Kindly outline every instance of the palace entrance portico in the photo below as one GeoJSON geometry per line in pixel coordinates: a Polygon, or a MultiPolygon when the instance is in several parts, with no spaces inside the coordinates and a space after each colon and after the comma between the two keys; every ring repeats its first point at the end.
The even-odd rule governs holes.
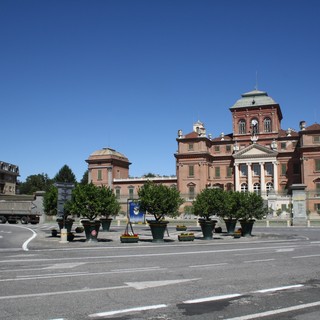
{"type": "Polygon", "coordinates": [[[272,190],[277,191],[279,182],[278,181],[277,156],[278,152],[257,144],[253,144],[248,147],[241,150],[233,155],[234,159],[234,163],[235,191],[245,191],[258,192],[263,195],[272,190]]]}

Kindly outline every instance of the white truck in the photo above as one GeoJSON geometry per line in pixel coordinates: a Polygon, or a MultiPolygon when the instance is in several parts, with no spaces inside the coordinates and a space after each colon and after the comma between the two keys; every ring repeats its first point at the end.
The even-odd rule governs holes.
{"type": "Polygon", "coordinates": [[[31,201],[0,200],[0,223],[5,224],[8,220],[8,223],[17,223],[19,220],[23,224],[29,224],[27,223],[35,224],[39,223],[41,214],[37,211],[37,207],[35,203],[31,201]]]}

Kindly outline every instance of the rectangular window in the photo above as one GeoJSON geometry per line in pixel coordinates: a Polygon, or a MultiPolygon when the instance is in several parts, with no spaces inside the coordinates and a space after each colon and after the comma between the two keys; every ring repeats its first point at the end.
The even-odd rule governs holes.
{"type": "Polygon", "coordinates": [[[316,189],[316,192],[315,197],[320,197],[320,183],[316,183],[315,185],[316,189]]]}
{"type": "Polygon", "coordinates": [[[220,152],[220,146],[216,146],[214,147],[215,151],[216,152],[220,152]]]}
{"type": "Polygon", "coordinates": [[[215,167],[215,178],[220,178],[220,167],[215,167]]]}
{"type": "Polygon", "coordinates": [[[313,136],[313,143],[318,144],[320,144],[320,136],[313,136]]]}
{"type": "Polygon", "coordinates": [[[266,163],[265,166],[265,171],[267,176],[273,176],[273,164],[271,163],[266,163]]]}
{"type": "Polygon", "coordinates": [[[226,167],[227,177],[232,177],[233,169],[232,167],[226,167]]]}
{"type": "Polygon", "coordinates": [[[98,173],[97,180],[102,180],[102,170],[100,169],[98,169],[98,173]]]}
{"type": "Polygon", "coordinates": [[[281,208],[282,212],[286,211],[287,207],[286,204],[281,204],[281,208]]]}
{"type": "Polygon", "coordinates": [[[246,177],[248,174],[248,170],[247,165],[243,164],[240,165],[240,170],[241,176],[246,177]]]}
{"type": "Polygon", "coordinates": [[[315,203],[314,206],[314,210],[318,213],[320,213],[320,203],[315,203]]]}
{"type": "Polygon", "coordinates": [[[193,143],[189,143],[191,144],[188,144],[188,149],[189,151],[193,151],[194,150],[194,146],[193,143]]]}
{"type": "Polygon", "coordinates": [[[316,171],[320,171],[320,159],[315,159],[315,169],[316,171]]]}
{"type": "Polygon", "coordinates": [[[231,152],[231,145],[227,145],[226,147],[226,151],[227,153],[231,152]]]}
{"type": "Polygon", "coordinates": [[[286,149],[286,142],[281,142],[281,149],[284,150],[286,149]]]}
{"type": "Polygon", "coordinates": [[[255,163],[254,165],[253,163],[253,175],[256,176],[260,176],[260,164],[255,163]]]}
{"type": "Polygon", "coordinates": [[[189,177],[194,177],[194,167],[195,166],[191,165],[189,167],[189,177]]]}
{"type": "Polygon", "coordinates": [[[116,188],[118,189],[115,189],[116,198],[119,199],[120,199],[120,188],[116,188]]]}
{"type": "Polygon", "coordinates": [[[281,175],[286,175],[287,171],[287,165],[285,164],[281,164],[281,175]]]}
{"type": "Polygon", "coordinates": [[[190,186],[189,189],[189,193],[188,197],[189,195],[189,200],[193,200],[195,197],[195,187],[194,186],[190,186]]]}
{"type": "Polygon", "coordinates": [[[131,187],[129,189],[129,199],[133,199],[134,197],[134,189],[135,188],[131,187]]]}

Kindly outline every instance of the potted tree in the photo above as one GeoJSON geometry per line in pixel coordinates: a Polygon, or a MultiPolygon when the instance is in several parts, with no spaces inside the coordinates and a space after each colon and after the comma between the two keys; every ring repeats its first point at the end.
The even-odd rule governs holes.
{"type": "Polygon", "coordinates": [[[224,221],[226,226],[227,232],[229,235],[233,235],[234,233],[238,218],[237,217],[237,210],[239,206],[238,200],[239,196],[239,192],[229,191],[223,191],[223,197],[221,203],[221,208],[219,214],[219,215],[224,221]]]}
{"type": "Polygon", "coordinates": [[[256,219],[261,219],[268,213],[268,209],[264,202],[263,198],[259,195],[253,192],[238,192],[238,208],[236,214],[239,220],[241,227],[242,236],[252,236],[252,231],[253,225],[256,219]]]}
{"type": "Polygon", "coordinates": [[[167,227],[168,221],[165,220],[165,217],[175,217],[179,215],[178,209],[183,202],[183,200],[180,195],[180,192],[174,187],[170,187],[160,184],[156,184],[148,180],[138,191],[139,201],[139,206],[141,211],[147,212],[154,216],[154,220],[147,220],[151,230],[154,242],[163,242],[164,234],[167,227]]]}
{"type": "Polygon", "coordinates": [[[80,215],[83,219],[81,221],[85,231],[87,241],[97,241],[97,239],[101,223],[97,218],[99,216],[104,212],[106,212],[105,203],[103,197],[106,193],[100,189],[104,188],[106,187],[99,187],[94,185],[92,183],[84,185],[77,185],[72,194],[72,199],[67,203],[67,207],[72,213],[80,215]]]}
{"type": "Polygon", "coordinates": [[[203,239],[207,240],[211,240],[213,236],[213,231],[218,220],[212,219],[212,217],[220,214],[222,206],[223,198],[223,190],[218,188],[207,188],[209,189],[204,189],[197,195],[193,204],[193,211],[194,215],[199,216],[198,222],[200,224],[203,235],[203,239]]]}
{"type": "Polygon", "coordinates": [[[101,187],[98,191],[100,194],[101,214],[100,220],[103,232],[104,231],[108,231],[110,230],[110,226],[113,219],[112,217],[115,217],[119,212],[121,208],[119,203],[117,200],[115,195],[112,190],[108,187],[101,187]]]}

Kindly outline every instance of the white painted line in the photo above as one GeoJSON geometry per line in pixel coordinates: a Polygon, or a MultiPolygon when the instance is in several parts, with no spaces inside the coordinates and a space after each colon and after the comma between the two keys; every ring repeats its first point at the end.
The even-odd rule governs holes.
{"type": "Polygon", "coordinates": [[[78,263],[60,263],[56,264],[46,267],[43,268],[43,270],[48,269],[69,269],[77,267],[81,265],[85,264],[85,262],[82,262],[78,263]]]}
{"type": "Polygon", "coordinates": [[[215,301],[226,299],[228,299],[242,296],[242,294],[231,294],[227,295],[215,296],[203,298],[198,299],[190,300],[183,301],[184,304],[192,304],[204,302],[215,301]]]}
{"type": "MultiPolygon", "coordinates": [[[[33,280],[46,279],[51,278],[49,279],[56,278],[72,277],[81,276],[93,276],[111,274],[123,273],[138,272],[142,272],[153,271],[156,269],[152,268],[147,268],[141,269],[143,268],[139,269],[140,270],[134,269],[125,271],[113,270],[115,271],[100,272],[96,273],[82,272],[64,273],[54,274],[36,275],[32,275],[22,276],[22,278],[16,277],[18,278],[4,279],[0,279],[0,282],[16,281],[23,280],[33,280]]],[[[157,270],[166,270],[166,268],[157,268],[157,270]]]]}
{"type": "Polygon", "coordinates": [[[262,293],[273,292],[277,291],[286,290],[290,289],[295,288],[303,287],[305,285],[300,284],[296,285],[286,286],[273,288],[260,290],[255,291],[252,293],[262,293]]]}
{"type": "Polygon", "coordinates": [[[90,318],[93,318],[104,317],[118,314],[125,313],[135,312],[151,310],[162,308],[164,308],[168,306],[164,304],[158,304],[160,305],[156,305],[150,306],[140,307],[125,309],[112,311],[106,312],[97,313],[89,315],[90,318]]]}
{"type": "Polygon", "coordinates": [[[29,242],[31,242],[37,235],[37,233],[33,230],[29,228],[24,227],[24,228],[29,230],[34,234],[26,241],[25,241],[22,247],[22,248],[24,251],[28,251],[29,250],[27,246],[28,246],[29,242]]]}
{"type": "Polygon", "coordinates": [[[294,248],[290,248],[286,249],[282,249],[276,250],[277,253],[282,252],[290,252],[294,251],[294,248]]]}
{"type": "Polygon", "coordinates": [[[274,310],[248,315],[232,318],[224,319],[227,320],[247,320],[256,319],[264,317],[271,316],[283,313],[299,310],[309,308],[320,306],[320,301],[317,302],[309,303],[308,304],[298,305],[290,307],[274,310]]]}
{"type": "Polygon", "coordinates": [[[267,259],[255,260],[247,261],[243,261],[243,263],[249,263],[262,262],[273,261],[276,259],[271,258],[273,259],[267,259]]]}
{"type": "Polygon", "coordinates": [[[59,295],[66,294],[85,293],[101,291],[113,290],[118,289],[128,289],[127,285],[123,286],[107,287],[102,288],[98,288],[88,289],[88,288],[77,290],[62,291],[56,292],[47,292],[31,294],[14,295],[8,296],[0,296],[0,301],[3,300],[15,299],[28,298],[41,297],[59,295]]]}
{"type": "Polygon", "coordinates": [[[319,257],[320,255],[320,254],[316,254],[318,255],[313,255],[299,256],[292,257],[292,259],[300,259],[303,258],[301,259],[306,258],[319,257]]]}
{"type": "Polygon", "coordinates": [[[194,265],[188,267],[190,268],[196,268],[211,267],[220,266],[224,265],[228,265],[230,263],[217,263],[219,264],[215,264],[199,265],[194,265]]]}
{"type": "Polygon", "coordinates": [[[170,285],[175,284],[184,283],[186,282],[199,280],[202,278],[196,278],[192,279],[188,279],[168,280],[152,281],[132,282],[128,282],[124,283],[126,284],[130,287],[134,288],[138,290],[149,288],[153,288],[157,287],[170,285]]]}

